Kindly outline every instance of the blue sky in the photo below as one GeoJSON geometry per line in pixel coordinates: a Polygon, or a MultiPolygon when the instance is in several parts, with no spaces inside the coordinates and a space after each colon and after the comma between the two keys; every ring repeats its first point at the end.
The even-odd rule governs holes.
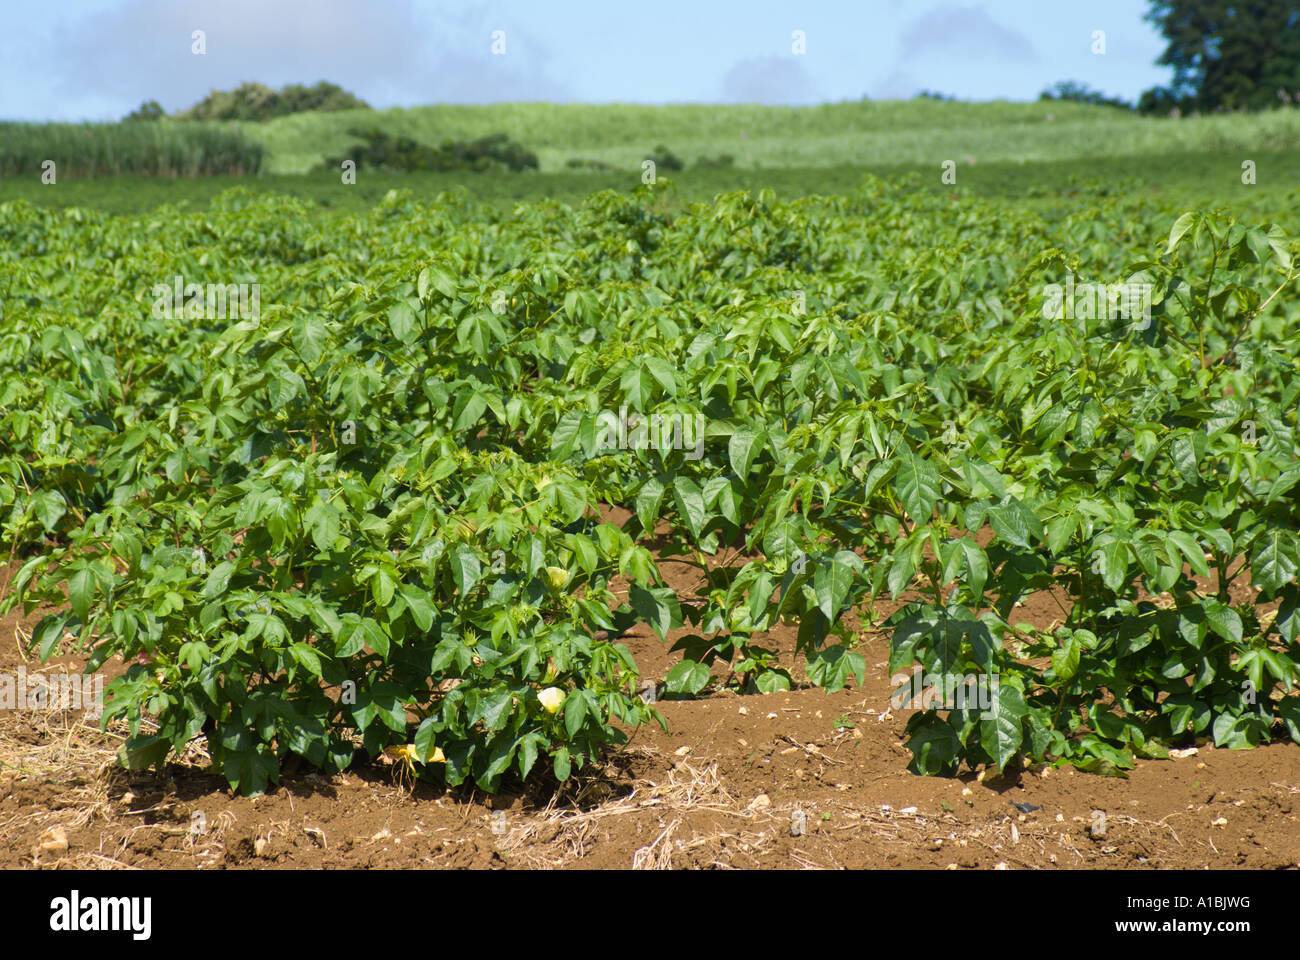
{"type": "Polygon", "coordinates": [[[5,12],[0,43],[0,119],[115,119],[150,98],[170,111],[190,106],[211,89],[228,89],[247,79],[273,85],[331,79],[377,106],[534,100],[602,102],[748,102],[785,103],[908,98],[923,88],[974,100],[1029,100],[1058,80],[1073,79],[1127,99],[1169,79],[1169,70],[1153,66],[1163,40],[1143,18],[1145,0],[989,0],[980,3],[927,0],[655,0],[650,3],[603,0],[61,0],[17,3],[5,12]],[[207,53],[191,52],[193,30],[205,30],[207,53]],[[492,33],[504,30],[505,54],[492,54],[492,33]],[[1094,31],[1105,31],[1105,54],[1093,54],[1094,31]],[[793,53],[794,31],[803,31],[805,53],[793,53]]]}

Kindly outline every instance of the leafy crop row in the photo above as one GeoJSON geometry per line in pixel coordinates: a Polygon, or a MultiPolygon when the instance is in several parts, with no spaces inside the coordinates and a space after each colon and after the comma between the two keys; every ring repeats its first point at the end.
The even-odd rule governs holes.
{"type": "Polygon", "coordinates": [[[670,213],[658,187],[595,195],[578,209],[539,202],[499,216],[445,196],[426,206],[394,192],[366,217],[328,217],[294,201],[227,193],[205,215],[114,218],[0,206],[0,519],[19,567],[3,606],[56,604],[32,638],[43,657],[74,636],[97,666],[118,654],[129,664],[105,715],[130,722],[125,762],[155,765],[199,733],[232,785],[261,791],[291,754],[330,770],[408,743],[426,775],[493,788],[544,763],[561,780],[658,713],[639,697],[636,663],[618,637],[643,623],[684,655],[666,679],[671,694],[698,694],[719,662],[741,690],[863,684],[868,662],[845,615],[886,594],[902,604],[890,620],[890,668],[998,678],[991,707],[922,708],[908,724],[913,770],[932,773],[1032,756],[1110,773],[1202,736],[1233,747],[1300,734],[1296,410],[1296,246],[1284,233],[1130,199],[1045,220],[1011,204],[925,196],[870,179],[854,195],[779,203],[770,193],[732,194],[670,213]],[[261,315],[252,319],[158,319],[148,291],[174,277],[261,286],[261,315]],[[1081,282],[1148,284],[1150,322],[1044,317],[1044,285],[1081,282]],[[1016,606],[1045,589],[1062,604],[1052,631],[1016,622],[1016,606]],[[678,596],[657,569],[665,560],[697,566],[703,589],[678,596]],[[780,659],[765,638],[778,621],[797,626],[798,659],[780,659]]]}

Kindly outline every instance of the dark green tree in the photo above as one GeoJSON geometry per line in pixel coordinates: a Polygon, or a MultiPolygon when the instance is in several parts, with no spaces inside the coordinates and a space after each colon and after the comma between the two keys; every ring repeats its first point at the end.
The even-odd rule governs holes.
{"type": "Polygon", "coordinates": [[[127,121],[135,122],[138,121],[154,121],[162,119],[166,114],[158,101],[150,100],[142,103],[140,107],[124,118],[127,121]]]}
{"type": "Polygon", "coordinates": [[[1156,64],[1175,69],[1171,85],[1144,91],[1137,107],[1144,112],[1164,112],[1176,107],[1182,110],[1260,109],[1289,102],[1300,92],[1300,3],[1295,0],[1153,0],[1145,19],[1156,24],[1169,43],[1156,64]]]}
{"type": "Polygon", "coordinates": [[[298,84],[288,85],[278,92],[260,83],[244,83],[232,91],[212,91],[200,102],[179,115],[182,119],[260,121],[311,110],[328,111],[369,108],[367,103],[334,84],[322,81],[311,87],[298,84]]]}

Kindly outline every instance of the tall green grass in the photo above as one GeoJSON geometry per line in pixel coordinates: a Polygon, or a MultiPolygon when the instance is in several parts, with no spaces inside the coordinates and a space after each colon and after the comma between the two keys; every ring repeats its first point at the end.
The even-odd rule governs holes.
{"type": "Polygon", "coordinates": [[[243,135],[237,127],[227,124],[156,122],[56,124],[0,122],[0,177],[41,176],[44,161],[54,160],[56,176],[78,178],[128,174],[187,177],[222,174],[252,174],[262,171],[267,151],[262,144],[243,135]]]}
{"type": "Polygon", "coordinates": [[[1253,114],[1218,115],[1176,119],[1143,117],[1122,110],[1067,102],[967,103],[917,99],[908,101],[857,101],[806,107],[687,104],[666,105],[521,103],[481,105],[442,105],[384,110],[296,114],[243,128],[268,148],[268,173],[302,173],[358,143],[346,131],[360,124],[435,147],[445,139],[471,140],[501,131],[537,154],[542,172],[562,172],[569,157],[594,158],[624,170],[637,170],[646,153],[661,142],[689,164],[726,152],[743,168],[918,164],[939,166],[944,160],[1018,163],[1189,152],[1300,150],[1300,107],[1253,114]]]}

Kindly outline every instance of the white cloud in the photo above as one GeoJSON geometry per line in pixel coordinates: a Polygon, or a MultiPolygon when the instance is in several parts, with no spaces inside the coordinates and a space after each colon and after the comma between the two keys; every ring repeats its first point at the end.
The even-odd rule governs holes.
{"type": "Polygon", "coordinates": [[[168,111],[187,108],[213,89],[228,89],[248,80],[273,86],[330,80],[377,106],[449,101],[467,103],[506,100],[569,99],[567,92],[547,75],[548,55],[523,26],[481,11],[440,9],[435,22],[408,0],[285,0],[183,0],[179,2],[127,0],[113,8],[59,25],[63,58],[51,88],[53,101],[116,104],[122,113],[146,99],[157,99],[168,111]],[[491,30],[506,30],[506,55],[491,53],[491,30]],[[206,55],[193,54],[191,37],[194,30],[206,31],[206,55]]]}
{"type": "Polygon", "coordinates": [[[728,102],[782,105],[814,104],[820,100],[804,67],[795,56],[754,58],[736,63],[725,75],[722,82],[723,99],[728,102]]]}
{"type": "Polygon", "coordinates": [[[903,56],[908,59],[931,55],[959,56],[969,60],[1010,59],[1032,62],[1038,58],[1032,44],[1022,33],[999,24],[978,7],[947,4],[937,7],[920,16],[904,29],[901,38],[903,56]]]}

